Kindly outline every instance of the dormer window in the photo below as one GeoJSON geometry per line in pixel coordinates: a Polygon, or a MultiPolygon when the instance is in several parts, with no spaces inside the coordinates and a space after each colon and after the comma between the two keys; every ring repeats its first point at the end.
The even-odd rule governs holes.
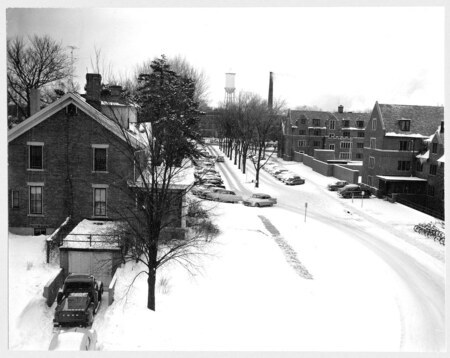
{"type": "Polygon", "coordinates": [[[402,131],[410,131],[410,120],[399,120],[399,124],[401,132],[402,131]]]}
{"type": "Polygon", "coordinates": [[[313,119],[313,126],[317,127],[320,126],[320,119],[313,119]]]}
{"type": "Polygon", "coordinates": [[[348,120],[344,120],[343,123],[343,127],[348,128],[350,123],[350,121],[348,120]]]}

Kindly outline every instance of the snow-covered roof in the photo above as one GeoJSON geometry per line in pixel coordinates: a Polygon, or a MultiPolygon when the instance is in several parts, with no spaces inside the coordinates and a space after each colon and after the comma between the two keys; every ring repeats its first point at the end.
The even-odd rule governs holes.
{"type": "Polygon", "coordinates": [[[92,106],[86,102],[85,98],[76,93],[68,93],[19,124],[8,131],[8,142],[10,142],[34,127],[39,124],[70,104],[73,104],[111,132],[123,140],[129,140],[134,147],[141,147],[144,145],[135,136],[127,131],[122,131],[116,123],[92,106]]]}
{"type": "Polygon", "coordinates": [[[407,133],[403,133],[387,132],[385,135],[385,136],[390,137],[403,137],[416,138],[420,138],[425,139],[429,137],[421,134],[407,133]]]}
{"type": "MultiPolygon", "coordinates": [[[[185,161],[181,167],[172,169],[173,174],[165,176],[170,178],[170,189],[180,189],[184,190],[193,184],[195,180],[193,167],[187,165],[185,161]]],[[[136,182],[130,185],[139,187],[143,186],[144,181],[150,184],[152,180],[150,172],[145,172],[147,173],[143,173],[144,179],[140,176],[136,181],[136,182]]],[[[156,171],[163,176],[164,170],[162,166],[156,171]]]]}
{"type": "Polygon", "coordinates": [[[121,222],[117,221],[106,221],[85,219],[78,224],[63,241],[61,248],[100,250],[104,249],[111,250],[121,250],[118,244],[119,238],[117,232],[121,222]]]}
{"type": "Polygon", "coordinates": [[[427,180],[422,178],[414,177],[395,176],[387,176],[377,175],[378,178],[387,181],[421,181],[426,182],[427,180]]]}
{"type": "Polygon", "coordinates": [[[416,158],[421,159],[429,159],[430,150],[429,152],[429,149],[426,153],[422,154],[418,154],[416,157],[416,158]]]}
{"type": "Polygon", "coordinates": [[[445,163],[445,154],[441,156],[437,161],[441,163],[445,163]]]}

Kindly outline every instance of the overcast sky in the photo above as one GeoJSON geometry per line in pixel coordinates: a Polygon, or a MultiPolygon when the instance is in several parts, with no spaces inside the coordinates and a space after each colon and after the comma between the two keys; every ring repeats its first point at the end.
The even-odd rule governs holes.
{"type": "Polygon", "coordinates": [[[236,91],[251,91],[267,98],[270,71],[274,72],[274,97],[284,99],[290,108],[306,105],[334,111],[340,103],[349,111],[372,109],[375,102],[400,104],[439,105],[444,104],[444,9],[436,7],[407,8],[376,7],[330,8],[299,8],[194,8],[46,9],[8,9],[6,15],[8,37],[47,34],[68,46],[75,46],[76,68],[75,79],[84,88],[86,72],[92,71],[91,64],[95,46],[101,49],[105,59],[120,75],[132,75],[137,64],[163,54],[169,56],[182,55],[195,67],[204,71],[208,77],[210,105],[215,106],[224,99],[225,72],[235,72],[236,91]]]}

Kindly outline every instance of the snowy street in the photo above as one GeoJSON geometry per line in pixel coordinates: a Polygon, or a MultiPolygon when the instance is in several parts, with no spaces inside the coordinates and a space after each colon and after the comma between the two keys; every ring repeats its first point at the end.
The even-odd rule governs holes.
{"type": "MultiPolygon", "coordinates": [[[[171,350],[312,351],[441,351],[445,350],[444,289],[444,247],[415,233],[412,229],[414,223],[432,221],[431,217],[403,206],[378,199],[339,199],[336,193],[327,191],[324,186],[335,179],[321,176],[300,163],[281,162],[285,166],[307,178],[304,185],[288,187],[261,171],[261,187],[255,190],[251,182],[253,168],[247,178],[227,158],[224,163],[218,163],[226,186],[244,195],[254,192],[266,192],[278,198],[278,204],[268,208],[254,208],[236,204],[205,202],[221,232],[199,263],[201,269],[194,277],[175,263],[162,268],[157,272],[156,313],[146,309],[147,289],[145,275],[139,275],[133,286],[129,285],[142,268],[139,264],[129,263],[119,268],[114,303],[110,306],[103,305],[92,326],[98,333],[98,350],[171,350]],[[305,223],[305,201],[309,205],[305,223]]],[[[22,238],[29,242],[36,239],[34,246],[19,245],[21,237],[10,234],[10,347],[15,350],[45,350],[51,338],[51,323],[54,307],[48,308],[44,305],[41,288],[58,268],[43,265],[42,237],[22,238]],[[22,331],[25,326],[19,322],[27,322],[26,327],[42,327],[38,330],[22,331]],[[17,255],[19,250],[29,251],[29,255],[17,255]],[[24,271],[34,272],[34,275],[23,276],[24,271]]]]}

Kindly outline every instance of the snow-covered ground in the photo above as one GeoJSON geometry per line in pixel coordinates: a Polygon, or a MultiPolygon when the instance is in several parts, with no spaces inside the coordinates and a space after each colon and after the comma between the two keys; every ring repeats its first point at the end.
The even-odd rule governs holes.
{"type": "MultiPolygon", "coordinates": [[[[140,275],[130,287],[132,280],[143,269],[139,264],[129,263],[119,268],[114,303],[96,317],[93,328],[98,332],[99,349],[108,351],[125,350],[184,351],[364,351],[382,352],[406,350],[421,351],[420,343],[412,347],[403,327],[405,300],[400,279],[383,260],[362,243],[344,231],[336,228],[332,221],[328,225],[317,215],[308,216],[305,223],[302,209],[305,202],[296,203],[300,211],[283,204],[270,208],[251,208],[238,204],[207,203],[221,232],[209,248],[209,254],[200,260],[201,269],[194,277],[175,263],[158,270],[156,313],[146,309],[147,291],[146,275],[140,275]],[[313,277],[308,278],[298,269],[299,265],[313,277]]],[[[46,350],[51,337],[51,322],[53,311],[44,304],[42,294],[43,285],[57,272],[57,267],[44,265],[43,237],[22,237],[10,234],[10,349],[46,350]]],[[[346,201],[337,201],[335,193],[324,192],[324,204],[335,209],[336,220],[342,220],[350,226],[369,231],[382,222],[384,239],[395,244],[429,270],[443,279],[445,266],[443,247],[433,241],[422,238],[412,230],[413,223],[434,220],[424,214],[398,204],[393,204],[377,199],[346,201]]],[[[321,176],[299,163],[282,163],[307,177],[306,185],[292,188],[308,198],[334,179],[321,176]]],[[[239,186],[250,191],[255,191],[245,176],[237,173],[228,179],[228,186],[239,186]]],[[[259,190],[275,195],[283,193],[266,178],[259,190]]]]}

